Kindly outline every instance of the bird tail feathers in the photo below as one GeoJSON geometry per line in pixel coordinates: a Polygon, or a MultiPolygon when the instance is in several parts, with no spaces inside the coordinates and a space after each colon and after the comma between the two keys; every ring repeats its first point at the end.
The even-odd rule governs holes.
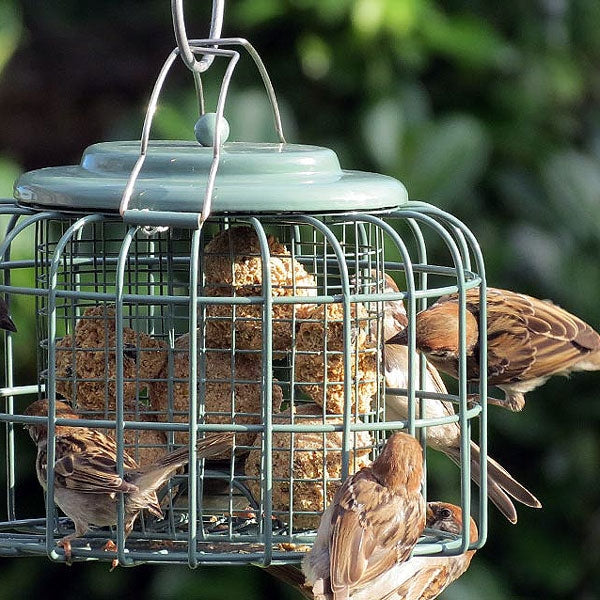
{"type": "MultiPolygon", "coordinates": [[[[534,508],[541,508],[541,503],[532,493],[515,479],[511,474],[492,458],[488,456],[488,497],[512,524],[517,522],[517,512],[510,497],[527,506],[534,508]]],[[[479,483],[481,474],[480,463],[480,448],[471,440],[471,478],[475,483],[479,483]]],[[[446,453],[456,464],[460,464],[460,448],[446,448],[446,453]]]]}

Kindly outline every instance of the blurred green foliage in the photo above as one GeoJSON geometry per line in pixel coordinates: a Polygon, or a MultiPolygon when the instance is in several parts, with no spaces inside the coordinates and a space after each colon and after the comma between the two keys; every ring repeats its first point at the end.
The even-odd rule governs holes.
{"type": "MultiPolygon", "coordinates": [[[[227,2],[224,34],[248,37],[262,54],[281,100],[288,140],[334,147],[345,167],[380,171],[403,180],[413,198],[430,201],[456,214],[475,231],[485,254],[490,284],[551,298],[599,328],[600,178],[600,5],[598,0],[515,0],[509,3],[475,0],[239,0],[227,2]]],[[[0,192],[6,196],[18,170],[76,161],[85,145],[100,140],[138,137],[144,106],[161,61],[173,45],[167,0],[115,0],[71,1],[2,0],[0,14],[0,192]]],[[[444,600],[572,599],[593,600],[600,590],[600,407],[597,374],[580,374],[569,380],[556,378],[530,395],[522,415],[490,408],[490,451],[542,499],[543,511],[520,509],[518,526],[510,526],[492,508],[489,540],[466,575],[443,595],[444,600]]],[[[0,565],[3,581],[0,599],[43,592],[59,580],[63,597],[115,598],[136,587],[137,595],[158,598],[295,598],[254,568],[205,568],[193,571],[172,567],[150,567],[106,573],[106,565],[77,565],[68,571],[40,559],[4,560],[0,565]]],[[[227,112],[234,140],[273,140],[272,122],[257,73],[246,59],[236,73],[227,112]]],[[[191,79],[182,66],[168,85],[155,122],[154,137],[191,138],[196,109],[191,79]]],[[[432,456],[430,471],[434,491],[448,500],[457,497],[446,459],[432,456]]],[[[190,36],[206,35],[209,10],[206,2],[186,5],[190,36]]],[[[214,66],[206,80],[209,105],[215,101],[220,66],[214,66]]],[[[33,349],[23,348],[23,372],[31,372],[33,349]]],[[[24,324],[32,306],[17,305],[17,321],[24,324]]]]}

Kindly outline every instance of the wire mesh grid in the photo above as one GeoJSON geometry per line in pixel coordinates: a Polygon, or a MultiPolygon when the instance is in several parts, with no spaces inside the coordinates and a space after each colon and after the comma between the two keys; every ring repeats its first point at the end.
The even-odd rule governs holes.
{"type": "MultiPolygon", "coordinates": [[[[202,229],[168,229],[149,236],[111,216],[35,213],[5,203],[1,212],[13,215],[0,251],[5,293],[35,296],[38,369],[36,385],[15,385],[14,343],[28,343],[5,333],[5,410],[1,417],[6,430],[6,518],[0,525],[0,554],[42,554],[64,560],[56,541],[73,530],[69,519],[58,518],[53,502],[47,503],[46,517],[23,512],[19,498],[35,470],[34,461],[17,460],[32,443],[16,424],[32,420],[22,414],[29,401],[39,398],[68,400],[79,418],[70,425],[99,429],[118,441],[117,468],[123,470],[123,451],[143,466],[179,446],[190,444],[190,465],[172,477],[160,494],[163,520],[142,514],[129,538],[124,535],[122,501],[115,530],[94,530],[72,548],[75,559],[109,559],[99,546],[108,538],[116,539],[121,564],[147,562],[242,563],[298,560],[311,545],[321,514],[346,476],[372,461],[390,431],[404,428],[426,442],[428,427],[456,420],[462,430],[461,484],[461,504],[466,514],[478,513],[480,547],[486,538],[485,405],[468,406],[466,373],[464,369],[453,393],[443,397],[455,404],[456,415],[437,420],[425,419],[426,402],[440,399],[423,389],[424,364],[414,350],[415,313],[443,294],[478,286],[485,295],[482,258],[472,234],[452,216],[427,205],[416,203],[386,214],[212,217],[202,229]],[[407,389],[395,390],[408,398],[406,418],[386,421],[384,350],[385,303],[404,298],[408,319],[409,373],[407,389]],[[234,447],[217,457],[196,461],[195,438],[217,430],[235,431],[234,447]],[[481,495],[471,498],[469,444],[475,430],[482,449],[481,495]],[[31,257],[10,257],[11,245],[22,235],[36,240],[31,257]],[[440,265],[428,262],[426,241],[434,238],[448,249],[440,265]],[[386,291],[384,271],[396,279],[400,293],[386,291]],[[32,274],[28,285],[14,285],[16,272],[32,274]]],[[[453,539],[424,538],[414,551],[418,554],[435,552],[460,553],[469,545],[468,533],[453,539]]],[[[66,423],[49,418],[49,439],[52,446],[54,427],[66,423]]]]}

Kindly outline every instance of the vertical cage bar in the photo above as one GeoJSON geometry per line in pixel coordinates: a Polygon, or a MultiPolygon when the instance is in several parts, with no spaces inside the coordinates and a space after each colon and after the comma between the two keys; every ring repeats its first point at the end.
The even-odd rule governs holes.
{"type": "Polygon", "coordinates": [[[272,405],[272,359],[273,303],[270,256],[268,240],[261,222],[255,218],[251,218],[250,222],[256,232],[259,241],[262,269],[262,301],[263,305],[262,334],[262,373],[263,393],[262,397],[264,425],[263,442],[262,446],[264,471],[266,476],[263,495],[264,503],[263,508],[265,525],[264,532],[264,564],[269,565],[272,559],[273,517],[273,435],[272,426],[273,422],[272,405]]]}
{"type": "MultiPolygon", "coordinates": [[[[16,509],[15,486],[16,482],[15,473],[15,451],[14,424],[8,421],[5,426],[5,437],[7,453],[6,473],[7,491],[7,516],[8,520],[16,520],[16,509]]],[[[14,353],[12,332],[4,331],[5,373],[5,385],[11,389],[14,385],[14,368],[13,353],[14,353]]],[[[5,403],[7,414],[14,414],[14,397],[12,394],[5,397],[5,403]]],[[[6,229],[6,236],[14,229],[19,219],[19,215],[12,215],[6,229]]],[[[4,285],[9,286],[11,281],[9,268],[4,268],[4,285]]],[[[7,246],[5,253],[0,257],[3,262],[10,260],[10,252],[11,246],[7,246]]],[[[10,298],[6,295],[5,300],[9,306],[10,298]]]]}
{"type": "MultiPolygon", "coordinates": [[[[56,362],[56,330],[57,310],[58,270],[66,247],[76,233],[87,224],[102,221],[104,216],[96,214],[86,216],[79,219],[66,230],[57,243],[53,252],[49,270],[48,293],[48,366],[47,395],[49,403],[48,412],[47,447],[47,480],[46,513],[46,552],[50,558],[54,559],[53,555],[55,543],[53,525],[55,516],[54,493],[55,442],[56,412],[56,372],[54,366],[56,362]]],[[[41,221],[42,215],[37,215],[40,219],[41,221]]]]}
{"type": "Polygon", "coordinates": [[[198,321],[198,300],[199,264],[201,233],[201,227],[193,232],[190,252],[189,293],[189,391],[190,398],[188,417],[189,453],[188,485],[189,511],[188,546],[188,563],[191,568],[196,568],[198,564],[197,550],[198,536],[198,505],[199,489],[196,445],[198,432],[197,428],[198,408],[198,339],[197,335],[198,321]]]}
{"type": "MultiPolygon", "coordinates": [[[[124,237],[118,256],[115,283],[115,326],[116,330],[115,351],[116,370],[115,375],[116,401],[115,428],[115,438],[117,449],[116,464],[119,477],[124,478],[124,384],[123,361],[124,343],[123,328],[124,308],[123,304],[126,264],[128,260],[130,247],[137,231],[137,227],[130,227],[124,237]]],[[[118,493],[117,525],[117,557],[120,565],[131,564],[131,560],[125,555],[125,501],[123,493],[118,493]]]]}

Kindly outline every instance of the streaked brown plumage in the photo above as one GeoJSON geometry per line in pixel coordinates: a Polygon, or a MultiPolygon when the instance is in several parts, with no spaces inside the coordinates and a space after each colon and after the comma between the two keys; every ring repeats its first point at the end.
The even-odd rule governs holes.
{"type": "MultiPolygon", "coordinates": [[[[517,512],[510,497],[530,507],[541,508],[541,504],[537,498],[522,485],[496,461],[488,456],[488,497],[511,523],[517,523],[517,512]]],[[[384,363],[386,388],[408,389],[408,347],[403,345],[386,343],[384,351],[384,363]]],[[[455,422],[427,428],[427,446],[444,453],[457,464],[460,464],[460,448],[461,436],[459,424],[455,422]]],[[[407,322],[402,303],[384,303],[384,334],[388,339],[405,329],[407,322]]],[[[404,395],[393,394],[387,391],[385,397],[387,421],[408,419],[408,398],[404,395]]],[[[435,419],[455,415],[454,406],[451,402],[432,398],[425,401],[425,419],[435,419]]],[[[448,394],[446,387],[437,370],[430,362],[426,361],[423,391],[444,394],[448,394]]],[[[480,450],[478,445],[471,441],[470,446],[470,455],[471,477],[474,482],[480,484],[480,450]]],[[[392,278],[386,275],[386,293],[399,292],[396,284],[392,278]]],[[[419,414],[421,401],[417,399],[417,414],[419,414]]]]}
{"type": "MultiPolygon", "coordinates": [[[[463,554],[456,556],[414,556],[405,562],[396,564],[348,596],[349,600],[433,600],[466,571],[476,550],[469,550],[463,554]]],[[[459,507],[443,502],[430,502],[427,506],[427,527],[435,531],[440,531],[461,535],[463,526],[462,512],[459,507]]],[[[272,565],[266,568],[271,575],[296,588],[305,598],[330,600],[334,597],[330,593],[318,597],[313,594],[307,581],[301,571],[290,565],[272,565]]],[[[471,517],[470,522],[470,541],[474,544],[478,535],[476,524],[471,517]]]]}
{"type": "MultiPolygon", "coordinates": [[[[398,568],[397,580],[402,582],[397,588],[381,598],[381,600],[432,600],[438,597],[446,588],[466,571],[476,551],[469,550],[457,556],[415,557],[398,568]]],[[[442,502],[429,502],[427,509],[427,527],[436,530],[461,535],[463,527],[462,510],[454,505],[442,502]]],[[[471,543],[475,542],[478,536],[476,524],[471,517],[470,524],[470,539],[471,543]]]]}
{"type": "MultiPolygon", "coordinates": [[[[55,458],[54,501],[75,524],[75,532],[61,539],[57,544],[64,548],[66,559],[70,562],[72,540],[85,534],[90,525],[103,526],[114,526],[117,521],[118,492],[124,493],[125,527],[125,537],[129,534],[139,513],[145,509],[157,517],[163,517],[156,492],[176,470],[188,462],[188,447],[183,447],[162,457],[157,461],[142,468],[125,452],[123,457],[124,473],[122,479],[117,473],[117,447],[115,441],[97,430],[85,427],[57,425],[55,429],[55,458]]],[[[39,483],[46,491],[47,481],[47,426],[43,424],[26,424],[26,428],[37,447],[36,470],[39,483]]],[[[197,443],[198,456],[202,458],[220,452],[231,445],[233,435],[225,433],[208,435],[197,443]]],[[[25,414],[31,416],[48,416],[48,400],[39,400],[27,407],[25,414]]],[[[64,402],[56,401],[56,418],[79,419],[64,402]]]]}
{"type": "Polygon", "coordinates": [[[423,473],[423,459],[421,447],[413,437],[400,432],[391,436],[377,459],[346,480],[322,516],[314,546],[304,559],[302,566],[307,582],[318,600],[344,600],[351,597],[393,566],[407,560],[425,525],[425,504],[420,492],[423,473]]]}
{"type": "MultiPolygon", "coordinates": [[[[600,370],[600,335],[582,320],[550,302],[506,290],[487,288],[488,383],[501,389],[506,395],[501,401],[490,397],[489,401],[514,411],[520,411],[525,405],[524,394],[544,383],[551,375],[568,374],[575,370],[600,370]]],[[[417,316],[416,330],[417,346],[437,368],[455,377],[458,373],[458,337],[459,309],[457,293],[444,297],[417,316]]],[[[478,354],[479,328],[479,289],[470,289],[466,294],[467,375],[470,381],[477,381],[480,377],[478,354]]],[[[400,333],[388,342],[406,344],[406,333],[400,333]]]]}
{"type": "MultiPolygon", "coordinates": [[[[511,523],[517,523],[517,511],[510,497],[525,505],[535,508],[542,508],[539,500],[494,459],[488,456],[488,469],[487,473],[488,497],[511,523]]],[[[456,464],[460,465],[461,430],[457,421],[427,428],[427,446],[444,453],[456,464]]],[[[408,388],[408,350],[406,346],[386,344],[385,351],[385,368],[386,388],[408,388]]],[[[385,402],[386,406],[386,417],[387,421],[408,419],[408,400],[406,396],[393,394],[386,390],[385,402]]],[[[455,415],[454,406],[450,401],[430,398],[425,401],[425,419],[435,419],[455,415]]],[[[422,391],[447,394],[447,389],[435,367],[427,361],[425,383],[422,391]]],[[[470,441],[470,454],[471,478],[478,485],[480,480],[480,449],[476,442],[470,441]]],[[[417,414],[419,414],[421,400],[417,398],[417,414]]]]}

